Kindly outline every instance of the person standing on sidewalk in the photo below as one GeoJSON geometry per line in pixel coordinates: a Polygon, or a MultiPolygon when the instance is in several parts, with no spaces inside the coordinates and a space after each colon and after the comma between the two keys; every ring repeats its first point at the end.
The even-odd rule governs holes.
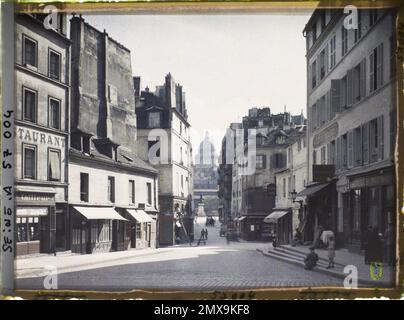
{"type": "Polygon", "coordinates": [[[328,237],[328,252],[329,264],[327,267],[327,269],[334,268],[335,250],[335,239],[333,234],[328,237]]]}
{"type": "Polygon", "coordinates": [[[200,239],[203,240],[205,240],[205,229],[202,228],[201,233],[200,239]]]}
{"type": "Polygon", "coordinates": [[[209,229],[205,228],[205,233],[204,231],[205,237],[205,239],[208,240],[208,230],[209,229]]]}

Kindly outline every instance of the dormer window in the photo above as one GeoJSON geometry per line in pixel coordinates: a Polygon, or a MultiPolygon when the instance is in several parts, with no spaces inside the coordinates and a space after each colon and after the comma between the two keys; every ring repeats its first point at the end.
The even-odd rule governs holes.
{"type": "Polygon", "coordinates": [[[113,146],[112,149],[112,158],[114,161],[118,161],[118,148],[117,146],[113,146]]]}
{"type": "Polygon", "coordinates": [[[276,139],[276,144],[284,144],[285,142],[285,137],[283,136],[278,136],[276,139]]]}
{"type": "Polygon", "coordinates": [[[161,113],[159,112],[150,112],[148,115],[148,127],[151,128],[157,128],[161,126],[161,113]]]}
{"type": "Polygon", "coordinates": [[[88,136],[82,136],[82,152],[86,154],[90,154],[90,137],[88,136]]]}

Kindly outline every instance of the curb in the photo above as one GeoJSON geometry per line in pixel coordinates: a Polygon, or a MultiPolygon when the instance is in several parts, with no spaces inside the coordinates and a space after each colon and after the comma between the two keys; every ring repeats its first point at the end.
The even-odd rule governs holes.
{"type": "MultiPolygon", "coordinates": [[[[267,253],[262,250],[258,248],[256,250],[260,253],[267,257],[268,257],[281,261],[301,267],[304,267],[304,263],[302,260],[301,262],[297,260],[287,259],[276,254],[277,253],[271,254],[267,253]]],[[[335,277],[336,278],[344,280],[345,279],[347,275],[334,272],[327,269],[323,269],[318,267],[313,269],[312,268],[311,272],[316,272],[335,277]]],[[[372,281],[364,279],[358,278],[358,285],[362,285],[363,286],[367,285],[373,288],[375,288],[375,281],[372,281]]],[[[379,283],[379,285],[383,283],[389,285],[389,284],[383,281],[379,283]]]]}
{"type": "MultiPolygon", "coordinates": [[[[104,260],[95,262],[90,262],[82,264],[71,265],[64,267],[57,267],[58,274],[62,270],[64,274],[70,271],[67,270],[72,270],[72,273],[75,268],[82,267],[86,267],[93,266],[99,264],[111,262],[116,261],[121,261],[137,257],[146,256],[150,254],[150,252],[148,253],[131,256],[124,257],[113,259],[104,260]]],[[[42,266],[41,268],[31,268],[30,270],[26,270],[30,268],[20,269],[20,272],[17,268],[14,273],[15,279],[32,278],[43,277],[48,275],[42,266]]],[[[153,254],[158,253],[164,253],[162,252],[153,252],[153,254]]]]}

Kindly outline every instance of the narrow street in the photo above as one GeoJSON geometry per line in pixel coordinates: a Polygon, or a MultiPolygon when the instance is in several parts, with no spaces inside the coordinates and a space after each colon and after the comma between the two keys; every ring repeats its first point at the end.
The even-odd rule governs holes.
{"type": "MultiPolygon", "coordinates": [[[[192,247],[184,245],[167,248],[161,248],[140,256],[121,259],[114,264],[106,267],[92,266],[91,269],[58,274],[58,289],[127,290],[136,288],[153,289],[183,289],[192,290],[199,289],[203,290],[272,287],[305,286],[342,286],[342,280],[300,268],[290,264],[265,257],[255,250],[259,247],[264,248],[269,244],[253,242],[231,242],[227,244],[225,238],[219,236],[219,224],[216,223],[215,227],[208,227],[208,240],[206,245],[197,246],[195,242],[192,247]]],[[[16,279],[17,288],[43,289],[43,277],[16,279]]],[[[201,229],[204,225],[205,218],[199,218],[195,226],[195,240],[199,238],[201,229]]]]}

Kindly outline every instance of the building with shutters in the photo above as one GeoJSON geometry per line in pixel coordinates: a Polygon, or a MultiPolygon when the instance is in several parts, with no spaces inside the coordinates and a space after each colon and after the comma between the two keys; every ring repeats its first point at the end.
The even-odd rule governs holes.
{"type": "Polygon", "coordinates": [[[136,119],[131,62],[131,51],[109,36],[106,31],[100,31],[89,24],[80,16],[74,16],[71,20],[72,57],[71,62],[72,74],[71,125],[71,142],[69,152],[69,180],[70,244],[71,251],[79,253],[88,253],[126,250],[130,248],[156,247],[157,231],[158,193],[158,171],[142,160],[136,154],[136,119]]]}
{"type": "Polygon", "coordinates": [[[244,240],[256,240],[267,239],[270,231],[268,224],[263,221],[275,208],[276,187],[275,172],[286,168],[286,148],[291,142],[289,135],[299,126],[303,125],[305,120],[302,115],[292,116],[287,112],[273,115],[269,107],[263,108],[250,108],[247,116],[243,117],[242,130],[236,130],[235,137],[232,189],[232,210],[233,226],[244,240]]]}
{"type": "Polygon", "coordinates": [[[15,121],[15,200],[16,210],[16,255],[44,253],[53,253],[66,250],[68,246],[68,216],[67,199],[68,177],[67,156],[69,133],[69,108],[70,74],[69,66],[70,52],[70,41],[66,36],[66,16],[57,14],[57,29],[46,29],[43,22],[46,14],[16,14],[15,19],[15,100],[16,104],[15,121]]]}
{"type": "Polygon", "coordinates": [[[135,77],[135,88],[137,124],[137,153],[141,159],[147,162],[159,171],[159,203],[160,207],[159,222],[159,245],[173,245],[176,240],[187,241],[189,234],[193,232],[193,217],[192,190],[193,184],[192,161],[192,148],[190,140],[190,129],[183,87],[174,80],[170,73],[166,75],[164,84],[156,87],[155,92],[150,91],[148,87],[143,91],[140,90],[140,77],[135,77]]]}
{"type": "Polygon", "coordinates": [[[305,27],[304,32],[307,42],[307,66],[308,162],[308,177],[310,186],[299,195],[304,203],[313,206],[306,217],[313,231],[320,226],[333,230],[337,237],[337,245],[356,251],[363,249],[363,237],[368,227],[372,227],[378,232],[383,234],[389,223],[395,223],[395,188],[394,157],[396,120],[395,31],[396,12],[392,9],[358,9],[358,28],[346,29],[343,22],[346,17],[342,9],[316,9],[305,27]]]}

